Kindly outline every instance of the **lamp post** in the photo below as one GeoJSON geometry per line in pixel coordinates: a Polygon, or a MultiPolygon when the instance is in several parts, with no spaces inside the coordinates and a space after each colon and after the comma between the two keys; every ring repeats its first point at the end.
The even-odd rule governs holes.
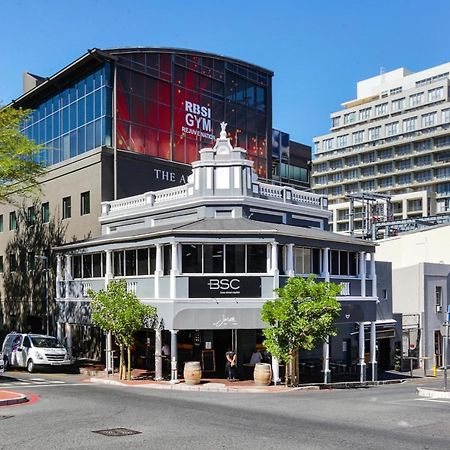
{"type": "Polygon", "coordinates": [[[35,259],[41,260],[44,262],[45,282],[45,297],[46,303],[45,301],[46,309],[46,334],[49,335],[49,308],[48,287],[48,273],[49,269],[48,264],[48,257],[44,255],[37,255],[36,254],[35,259]]]}

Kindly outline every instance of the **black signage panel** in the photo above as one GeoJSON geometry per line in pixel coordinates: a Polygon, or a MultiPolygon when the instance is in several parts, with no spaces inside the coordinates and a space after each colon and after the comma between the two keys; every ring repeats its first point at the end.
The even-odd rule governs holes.
{"type": "Polygon", "coordinates": [[[340,316],[336,322],[337,323],[351,323],[358,322],[371,321],[376,320],[376,301],[341,301],[341,309],[340,316]]]}
{"type": "Polygon", "coordinates": [[[261,298],[261,277],[243,277],[239,276],[235,277],[232,276],[228,277],[219,276],[215,277],[189,277],[189,298],[234,298],[238,297],[253,298],[261,298]]]}

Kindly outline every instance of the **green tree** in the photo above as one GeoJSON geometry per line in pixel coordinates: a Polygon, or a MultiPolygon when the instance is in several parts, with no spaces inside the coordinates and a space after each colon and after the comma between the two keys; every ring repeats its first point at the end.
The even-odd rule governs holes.
{"type": "Polygon", "coordinates": [[[30,110],[17,109],[12,107],[0,107],[0,203],[8,202],[13,204],[15,198],[29,195],[38,189],[38,178],[43,174],[44,170],[42,166],[36,162],[36,156],[41,149],[41,147],[37,145],[20,132],[21,125],[27,120],[30,110]]]}
{"type": "Polygon", "coordinates": [[[119,376],[120,379],[125,379],[126,371],[124,353],[124,349],[127,348],[128,370],[128,379],[131,379],[131,347],[133,343],[133,337],[134,333],[141,329],[147,323],[156,319],[156,309],[151,306],[142,304],[134,293],[127,291],[127,286],[125,280],[118,280],[109,282],[106,290],[101,290],[97,292],[89,290],[88,295],[91,299],[91,312],[92,322],[105,332],[109,332],[113,335],[116,342],[120,349],[119,376]]]}
{"type": "Polygon", "coordinates": [[[263,305],[261,315],[264,322],[268,323],[268,327],[263,332],[265,339],[264,344],[271,354],[286,364],[286,384],[288,384],[288,365],[291,365],[292,378],[291,383],[298,382],[298,353],[299,349],[310,350],[325,342],[328,336],[335,336],[337,332],[333,324],[339,316],[341,307],[336,298],[342,287],[334,283],[316,282],[314,274],[308,278],[295,277],[288,280],[285,286],[275,290],[279,298],[267,302],[263,305]]]}

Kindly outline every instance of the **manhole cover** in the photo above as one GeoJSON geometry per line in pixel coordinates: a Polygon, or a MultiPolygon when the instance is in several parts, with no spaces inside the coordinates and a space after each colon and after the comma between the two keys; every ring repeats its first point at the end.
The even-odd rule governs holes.
{"type": "Polygon", "coordinates": [[[130,435],[141,434],[141,432],[125,428],[122,428],[118,427],[120,428],[115,428],[109,429],[92,431],[95,433],[100,434],[106,436],[111,436],[115,437],[120,436],[128,436],[130,435]]]}
{"type": "Polygon", "coordinates": [[[4,420],[7,419],[12,418],[15,416],[11,415],[0,415],[0,420],[4,420]]]}

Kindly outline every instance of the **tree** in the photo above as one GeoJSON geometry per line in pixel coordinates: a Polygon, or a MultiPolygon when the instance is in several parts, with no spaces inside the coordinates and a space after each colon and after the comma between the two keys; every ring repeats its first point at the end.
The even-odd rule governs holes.
{"type": "Polygon", "coordinates": [[[120,379],[125,379],[125,375],[126,369],[124,361],[124,348],[127,348],[128,370],[128,379],[131,379],[131,347],[133,343],[133,334],[142,328],[144,324],[154,320],[156,317],[156,310],[154,307],[142,304],[134,293],[127,291],[127,286],[124,280],[112,281],[108,284],[107,289],[96,292],[89,290],[88,295],[91,299],[91,312],[92,322],[105,332],[110,332],[114,337],[116,342],[120,349],[119,376],[120,379]]]}
{"type": "Polygon", "coordinates": [[[287,366],[291,363],[292,373],[291,383],[298,381],[297,368],[298,364],[297,357],[299,349],[311,350],[327,340],[328,336],[335,336],[337,332],[333,324],[339,316],[341,307],[336,298],[342,287],[334,283],[316,282],[314,274],[307,279],[299,277],[290,278],[284,287],[275,290],[279,298],[265,303],[262,308],[262,320],[270,325],[263,332],[265,339],[264,344],[271,354],[286,364],[286,384],[288,384],[288,373],[287,366]]]}
{"type": "Polygon", "coordinates": [[[55,277],[56,257],[51,248],[64,244],[66,228],[61,219],[56,216],[49,219],[44,217],[42,205],[36,201],[30,206],[24,204],[17,209],[15,213],[16,228],[12,239],[8,241],[5,251],[6,264],[3,276],[4,295],[2,299],[3,316],[5,328],[9,330],[14,329],[24,331],[43,332],[46,328],[46,306],[45,265],[34,257],[44,255],[48,258],[49,276],[48,291],[49,305],[49,316],[52,317],[55,309],[55,277]]]}
{"type": "Polygon", "coordinates": [[[36,160],[37,153],[42,150],[40,146],[36,144],[21,133],[20,128],[23,123],[27,120],[30,110],[17,109],[12,107],[4,107],[0,109],[0,203],[8,202],[13,203],[16,196],[21,197],[26,196],[38,189],[38,178],[43,174],[44,170],[42,166],[36,160]]]}

